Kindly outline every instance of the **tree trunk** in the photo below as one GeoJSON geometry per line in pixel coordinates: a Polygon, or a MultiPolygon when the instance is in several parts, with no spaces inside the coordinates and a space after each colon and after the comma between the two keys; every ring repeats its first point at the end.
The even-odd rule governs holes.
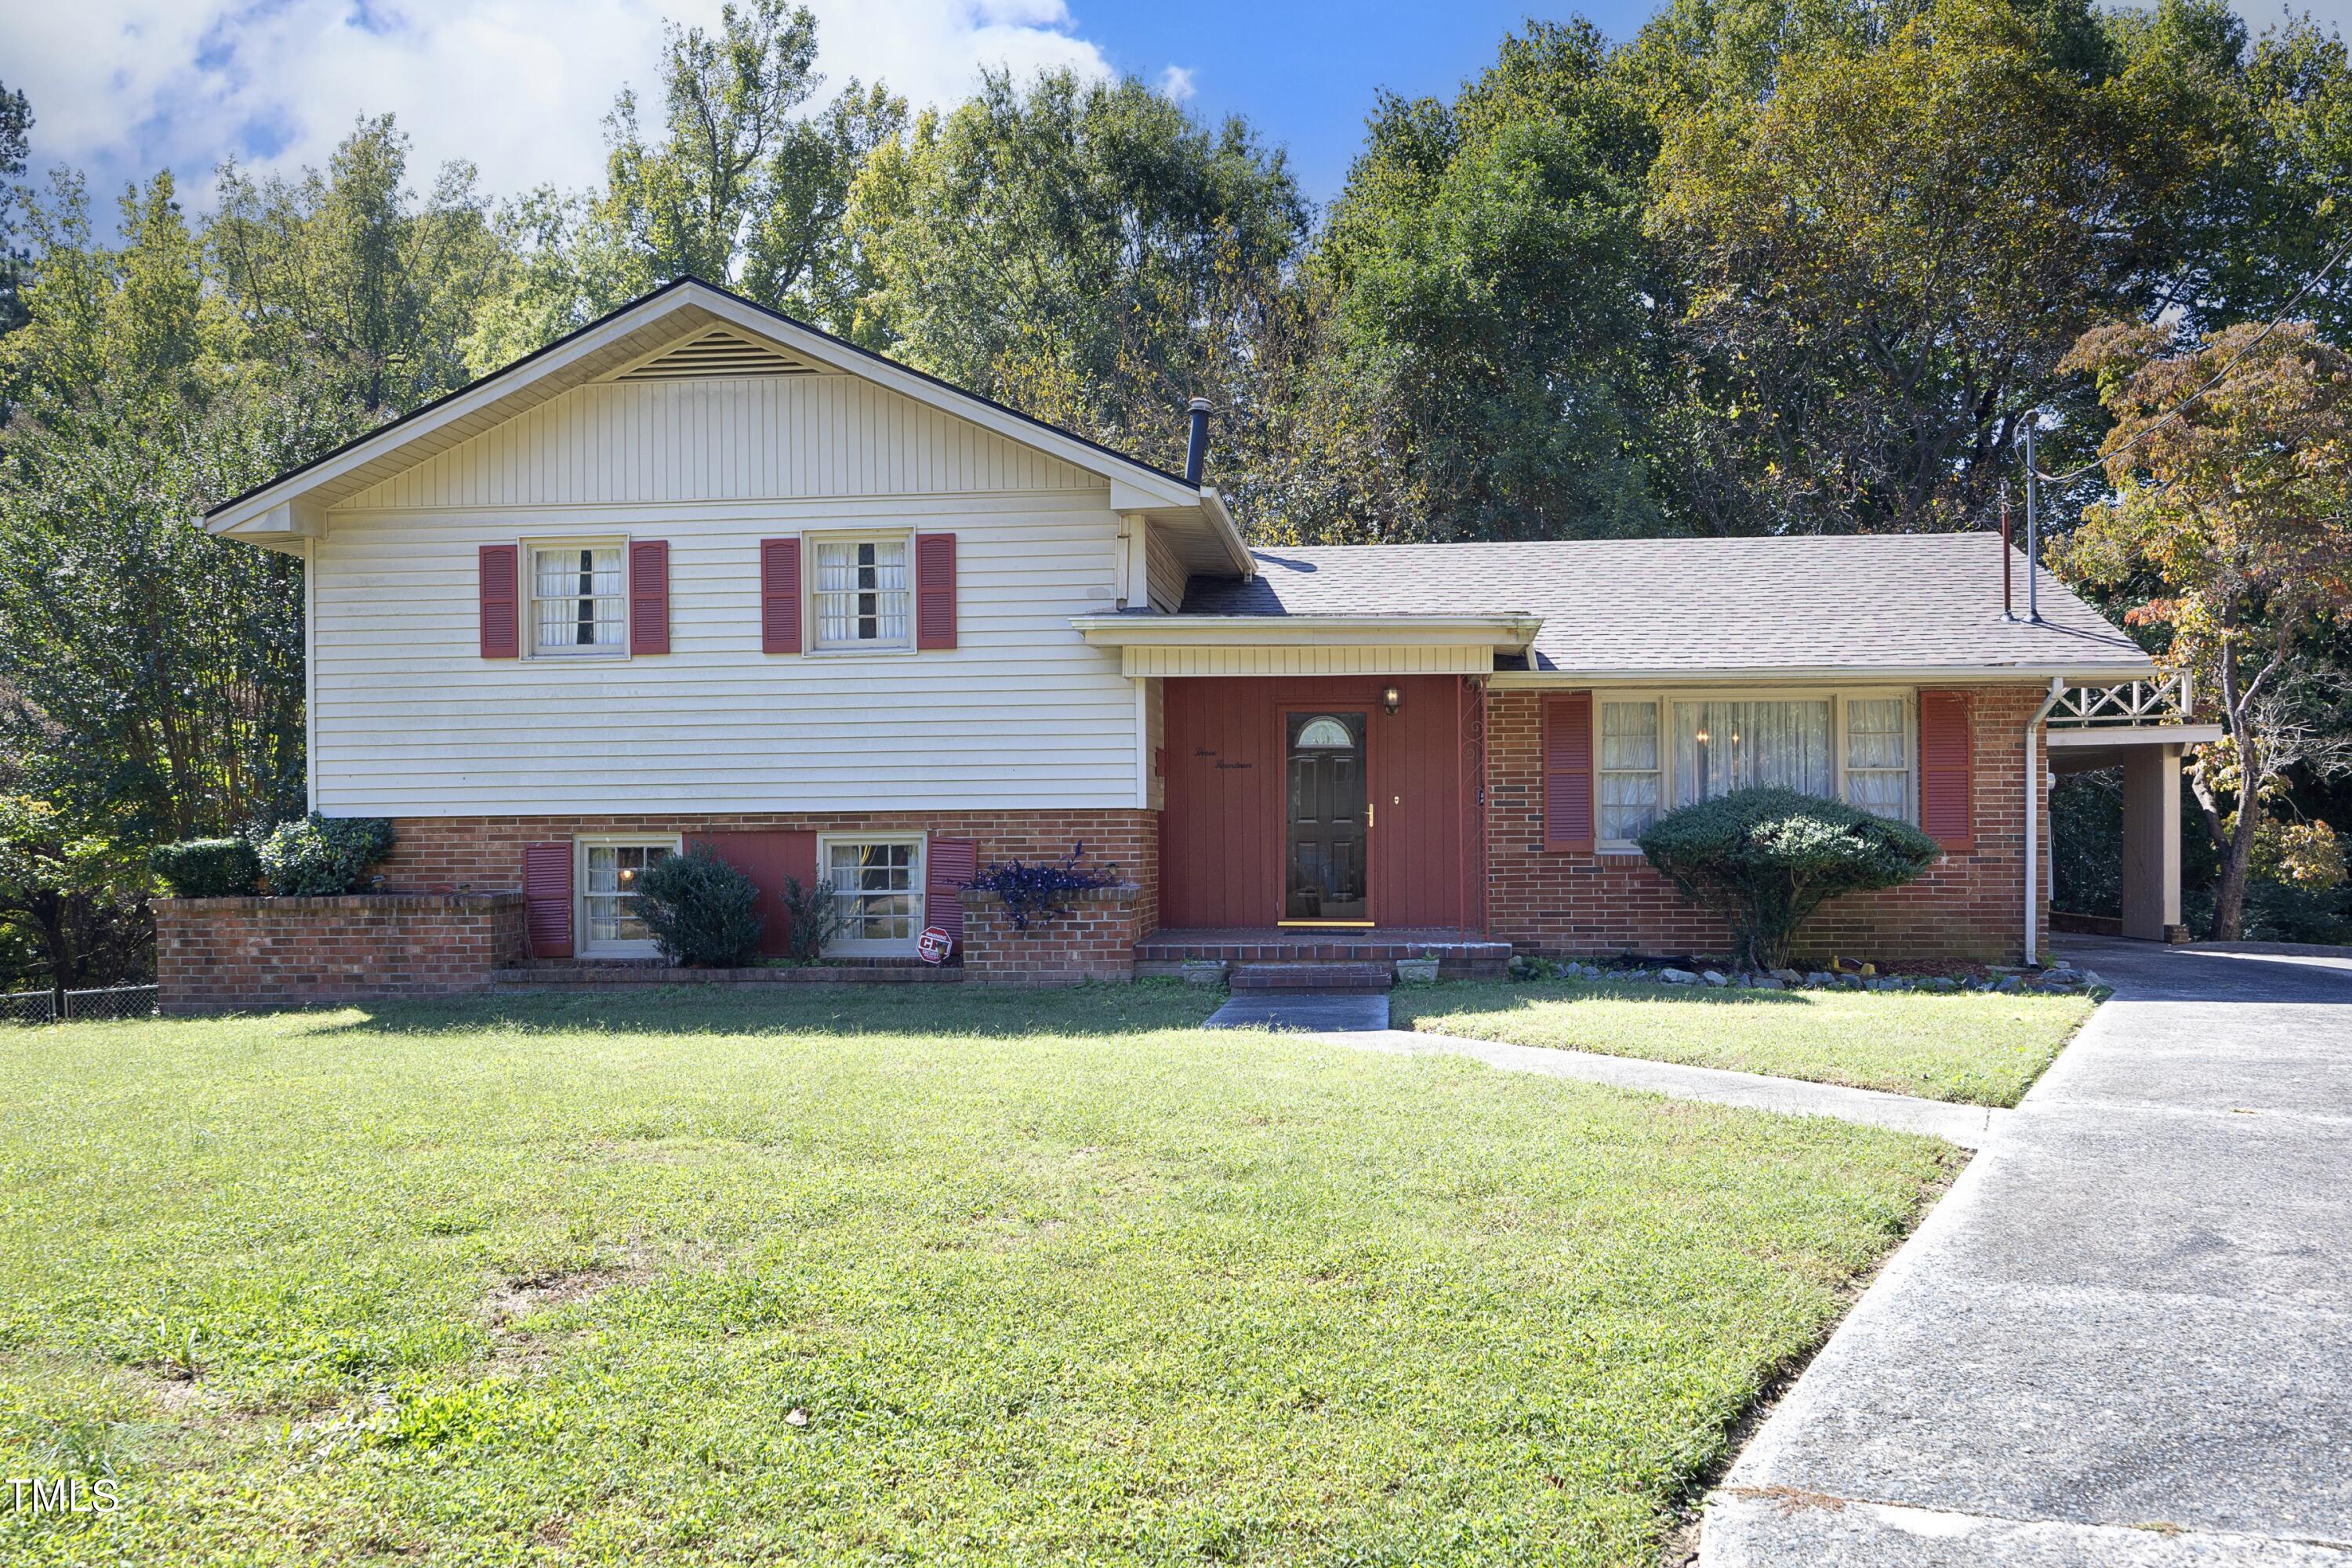
{"type": "Polygon", "coordinates": [[[2258,807],[2247,799],[2248,792],[2242,789],[2237,821],[2222,853],[2221,875],[2216,892],[2211,940],[2234,942],[2241,939],[2243,910],[2256,829],[2259,825],[2258,807]]]}

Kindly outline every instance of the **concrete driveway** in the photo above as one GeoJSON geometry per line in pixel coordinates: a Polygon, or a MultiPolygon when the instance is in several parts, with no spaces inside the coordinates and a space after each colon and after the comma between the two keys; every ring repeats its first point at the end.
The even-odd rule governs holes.
{"type": "Polygon", "coordinates": [[[2352,1566],[2352,961],[2175,949],[2070,938],[2061,949],[2119,987],[1898,1255],[1743,1454],[1707,1508],[1699,1562],[1709,1568],[1790,1564],[2277,1564],[2352,1566]]]}

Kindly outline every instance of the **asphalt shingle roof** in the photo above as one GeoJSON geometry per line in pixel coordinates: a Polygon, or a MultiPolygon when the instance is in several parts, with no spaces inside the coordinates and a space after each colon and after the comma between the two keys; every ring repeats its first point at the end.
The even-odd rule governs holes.
{"type": "Polygon", "coordinates": [[[2017,556],[2013,622],[2002,616],[2000,542],[1993,533],[1427,544],[1254,550],[1259,574],[1248,582],[1193,577],[1181,611],[1197,616],[1532,614],[1544,618],[1531,658],[1532,668],[1600,676],[1829,669],[2005,669],[2137,677],[2151,672],[2146,655],[2097,612],[2044,573],[2039,595],[2043,625],[2028,623],[2022,555],[2017,556]]]}

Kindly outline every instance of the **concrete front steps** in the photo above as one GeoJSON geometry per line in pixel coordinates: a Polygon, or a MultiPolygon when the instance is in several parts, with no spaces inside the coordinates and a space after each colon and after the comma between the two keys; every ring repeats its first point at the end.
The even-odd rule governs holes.
{"type": "Polygon", "coordinates": [[[1373,961],[1263,962],[1236,964],[1228,971],[1228,984],[1234,993],[1270,991],[1370,992],[1389,990],[1395,983],[1394,963],[1373,961]]]}
{"type": "Polygon", "coordinates": [[[1488,940],[1484,933],[1446,928],[1379,927],[1353,930],[1267,926],[1242,928],[1163,929],[1153,932],[1134,946],[1138,977],[1179,977],[1204,964],[1221,964],[1234,989],[1384,989],[1394,983],[1399,961],[1435,959],[1444,979],[1499,978],[1506,974],[1512,953],[1509,942],[1488,940]]]}

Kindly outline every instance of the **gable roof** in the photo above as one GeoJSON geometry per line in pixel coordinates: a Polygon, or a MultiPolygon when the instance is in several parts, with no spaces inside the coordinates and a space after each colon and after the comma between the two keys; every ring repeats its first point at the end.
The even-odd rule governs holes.
{"type": "Polygon", "coordinates": [[[2015,621],[2002,616],[2000,541],[1991,533],[1961,533],[1396,545],[1256,550],[1257,574],[1244,582],[1194,578],[1180,612],[1187,617],[1528,616],[1543,622],[1525,657],[1526,670],[1590,678],[1678,679],[1717,676],[1882,673],[1889,679],[2004,674],[2131,679],[2153,674],[2151,659],[2090,605],[2043,573],[2040,587],[2041,625],[2027,621],[2024,563],[2015,560],[2015,621]]]}
{"type": "Polygon", "coordinates": [[[637,374],[719,333],[756,349],[764,346],[796,371],[856,374],[1109,480],[1113,509],[1200,521],[1193,569],[1249,571],[1249,554],[1217,491],[963,389],[689,276],[673,281],[520,359],[211,509],[203,520],[211,531],[257,539],[310,534],[325,509],[573,388],[610,375],[637,374]]]}

